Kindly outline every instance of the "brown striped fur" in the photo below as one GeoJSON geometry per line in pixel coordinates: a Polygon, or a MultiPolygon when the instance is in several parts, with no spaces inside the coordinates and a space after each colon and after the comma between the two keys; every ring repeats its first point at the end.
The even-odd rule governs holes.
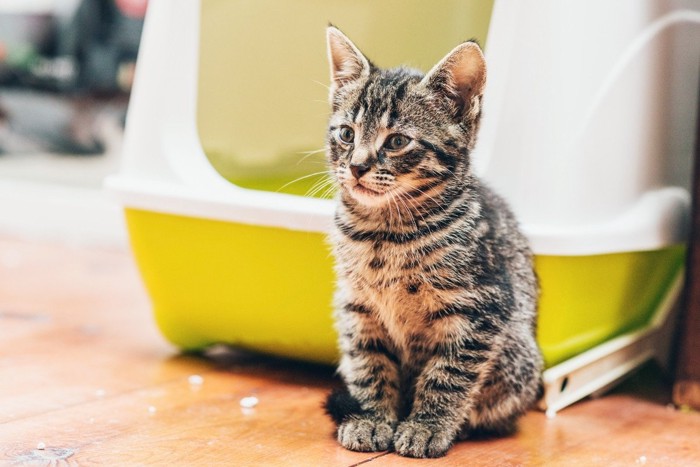
{"type": "Polygon", "coordinates": [[[328,27],[328,45],[332,80],[330,98],[332,107],[327,142],[328,161],[339,188],[333,243],[338,280],[335,317],[342,357],[338,368],[347,388],[330,396],[326,408],[338,423],[337,440],[348,449],[363,451],[395,449],[399,454],[414,457],[442,457],[456,439],[485,433],[510,434],[518,417],[533,404],[538,394],[542,361],[534,338],[538,290],[530,249],[507,205],[471,173],[469,158],[478,131],[486,64],[476,42],[461,43],[426,75],[407,68],[378,69],[336,28],[328,27]]]}

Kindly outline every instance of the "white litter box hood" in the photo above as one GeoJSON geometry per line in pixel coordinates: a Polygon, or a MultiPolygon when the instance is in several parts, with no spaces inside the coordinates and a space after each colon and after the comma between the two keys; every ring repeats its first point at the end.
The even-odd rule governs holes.
{"type": "MultiPolygon", "coordinates": [[[[585,255],[656,249],[684,241],[687,233],[688,177],[693,136],[700,41],[700,12],[682,7],[686,2],[660,2],[644,0],[569,2],[533,0],[499,0],[494,8],[487,47],[489,82],[485,99],[485,117],[474,161],[476,170],[511,203],[537,255],[585,255]],[[556,12],[557,22],[547,19],[556,12]]],[[[213,219],[311,231],[326,231],[331,224],[333,208],[331,201],[243,189],[229,183],[213,169],[202,150],[196,127],[199,2],[188,0],[153,2],[151,10],[166,9],[173,22],[147,22],[130,112],[122,172],[106,182],[128,207],[213,219]]]]}

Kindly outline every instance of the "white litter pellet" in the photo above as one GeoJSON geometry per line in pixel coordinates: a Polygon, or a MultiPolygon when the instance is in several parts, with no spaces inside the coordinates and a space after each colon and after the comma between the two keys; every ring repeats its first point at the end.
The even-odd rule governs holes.
{"type": "Polygon", "coordinates": [[[201,386],[203,383],[203,377],[195,374],[188,377],[188,381],[190,385],[195,386],[201,386]]]}
{"type": "Polygon", "coordinates": [[[641,465],[645,465],[647,461],[647,460],[646,456],[642,455],[636,461],[637,464],[641,465]]]}
{"type": "Polygon", "coordinates": [[[253,396],[247,396],[249,397],[245,397],[240,400],[240,406],[244,408],[253,408],[258,405],[259,401],[257,397],[253,396]]]}
{"type": "Polygon", "coordinates": [[[151,415],[152,414],[156,413],[157,409],[155,406],[150,406],[148,407],[148,411],[151,415]]]}
{"type": "Polygon", "coordinates": [[[39,442],[37,445],[37,449],[39,450],[43,450],[47,447],[46,446],[44,442],[39,442]]]}
{"type": "Polygon", "coordinates": [[[556,418],[556,411],[550,408],[546,410],[545,414],[548,419],[552,419],[556,418]]]}
{"type": "Polygon", "coordinates": [[[106,395],[106,391],[103,389],[98,389],[97,391],[96,389],[95,395],[100,398],[105,396],[106,395]]]}

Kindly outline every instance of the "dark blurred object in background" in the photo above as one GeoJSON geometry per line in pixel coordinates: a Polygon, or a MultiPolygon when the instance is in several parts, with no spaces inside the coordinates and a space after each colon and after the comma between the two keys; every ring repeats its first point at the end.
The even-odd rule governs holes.
{"type": "Polygon", "coordinates": [[[112,118],[123,120],[134,71],[147,0],[3,0],[0,4],[0,153],[42,151],[75,154],[98,154],[104,151],[97,126],[100,116],[106,113],[112,118]]]}

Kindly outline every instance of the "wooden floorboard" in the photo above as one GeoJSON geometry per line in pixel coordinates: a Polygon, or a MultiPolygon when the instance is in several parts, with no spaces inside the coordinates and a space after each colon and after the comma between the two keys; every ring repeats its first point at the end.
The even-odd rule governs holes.
{"type": "Polygon", "coordinates": [[[294,466],[495,465],[700,465],[700,414],[677,411],[669,405],[670,391],[656,367],[648,367],[610,395],[577,404],[550,420],[535,410],[523,419],[518,434],[507,439],[472,441],[457,444],[445,458],[434,460],[402,459],[392,453],[353,453],[338,446],[332,436],[333,426],[319,408],[326,393],[335,383],[331,369],[220,349],[203,356],[183,356],[163,340],[153,324],[148,301],[132,261],[127,252],[79,248],[0,237],[0,465],[290,465],[294,466]],[[255,408],[241,408],[240,399],[254,395],[259,401],[255,408]],[[201,384],[192,384],[192,376],[201,377],[201,384]]]}

